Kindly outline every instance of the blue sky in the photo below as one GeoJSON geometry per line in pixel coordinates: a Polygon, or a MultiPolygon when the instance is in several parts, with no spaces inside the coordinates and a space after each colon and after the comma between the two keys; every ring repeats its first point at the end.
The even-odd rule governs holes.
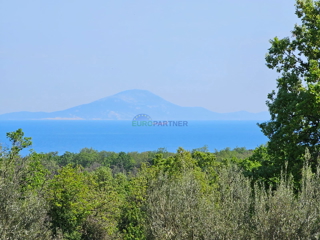
{"type": "Polygon", "coordinates": [[[265,67],[265,55],[270,45],[269,40],[275,36],[282,37],[291,36],[291,31],[298,20],[295,14],[294,0],[198,0],[163,0],[159,1],[141,0],[128,1],[116,0],[111,1],[105,0],[84,1],[76,0],[56,0],[52,1],[34,0],[30,1],[22,0],[0,0],[0,114],[17,111],[56,111],[93,101],[129,89],[146,89],[180,106],[200,106],[216,112],[230,112],[244,110],[252,112],[266,111],[265,101],[268,93],[276,87],[276,79],[279,74],[265,67]]]}

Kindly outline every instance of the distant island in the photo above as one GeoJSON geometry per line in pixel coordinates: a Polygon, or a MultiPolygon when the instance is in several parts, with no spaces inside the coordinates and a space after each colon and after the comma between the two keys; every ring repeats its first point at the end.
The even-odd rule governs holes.
{"type": "Polygon", "coordinates": [[[246,111],[242,111],[226,113],[219,113],[211,111],[201,107],[183,107],[172,103],[146,90],[136,90],[127,90],[105,98],[86,104],[84,104],[61,111],[49,112],[29,112],[25,111],[2,114],[0,116],[0,120],[132,120],[135,115],[143,113],[147,114],[154,120],[261,120],[267,120],[271,118],[268,112],[251,113],[246,111]]]}

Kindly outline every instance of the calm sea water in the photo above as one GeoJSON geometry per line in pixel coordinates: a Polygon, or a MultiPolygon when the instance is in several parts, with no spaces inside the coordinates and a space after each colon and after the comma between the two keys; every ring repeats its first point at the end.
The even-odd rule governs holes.
{"type": "Polygon", "coordinates": [[[57,151],[62,155],[65,151],[76,152],[85,147],[91,147],[100,151],[102,150],[120,152],[157,150],[159,148],[165,148],[169,151],[175,151],[179,146],[189,150],[207,145],[210,151],[219,150],[228,147],[232,148],[237,147],[245,147],[248,149],[253,149],[262,144],[266,143],[267,139],[262,133],[257,125],[257,121],[189,121],[187,127],[152,126],[150,127],[133,127],[131,121],[0,121],[0,143],[6,146],[10,146],[5,134],[22,128],[26,137],[32,137],[33,144],[32,148],[37,152],[46,152],[57,151]]]}

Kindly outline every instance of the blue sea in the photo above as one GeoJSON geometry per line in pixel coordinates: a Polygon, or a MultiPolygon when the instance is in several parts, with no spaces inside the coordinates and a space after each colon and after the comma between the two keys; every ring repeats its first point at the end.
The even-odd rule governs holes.
{"type": "Polygon", "coordinates": [[[257,121],[188,121],[188,126],[132,126],[132,121],[0,121],[0,144],[9,148],[10,144],[5,133],[14,131],[21,127],[24,132],[26,137],[32,137],[32,148],[37,152],[52,152],[56,151],[62,155],[65,151],[74,152],[78,152],[85,147],[92,148],[100,151],[102,150],[119,152],[121,151],[128,152],[135,151],[139,152],[148,151],[153,151],[159,148],[165,148],[169,151],[175,152],[179,146],[189,150],[202,147],[207,145],[210,151],[220,150],[226,148],[245,147],[248,149],[253,149],[262,144],[266,143],[267,139],[262,133],[257,125],[257,121]]]}

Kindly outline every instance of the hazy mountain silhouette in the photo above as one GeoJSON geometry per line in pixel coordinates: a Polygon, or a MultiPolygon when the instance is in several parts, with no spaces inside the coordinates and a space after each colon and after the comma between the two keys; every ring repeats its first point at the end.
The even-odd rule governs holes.
{"type": "Polygon", "coordinates": [[[201,107],[182,107],[169,102],[158,96],[146,90],[127,90],[111,96],[86,104],[81,105],[60,111],[50,112],[18,112],[8,113],[0,115],[0,120],[45,120],[49,119],[92,120],[131,120],[138,114],[144,113],[148,115],[154,120],[268,120],[270,117],[268,112],[252,113],[244,111],[225,113],[219,113],[213,112],[201,107]]]}

